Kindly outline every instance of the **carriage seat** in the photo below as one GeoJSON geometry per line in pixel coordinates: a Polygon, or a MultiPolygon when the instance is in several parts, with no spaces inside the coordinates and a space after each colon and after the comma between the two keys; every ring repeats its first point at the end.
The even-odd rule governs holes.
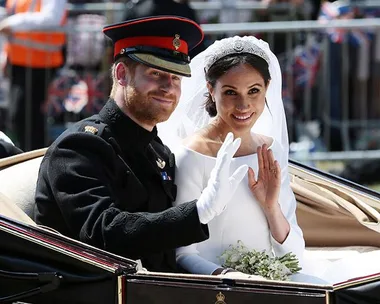
{"type": "Polygon", "coordinates": [[[19,208],[29,217],[32,219],[34,218],[35,192],[36,184],[40,165],[43,157],[42,156],[31,159],[0,169],[0,192],[2,196],[7,198],[7,200],[13,202],[19,208]]]}

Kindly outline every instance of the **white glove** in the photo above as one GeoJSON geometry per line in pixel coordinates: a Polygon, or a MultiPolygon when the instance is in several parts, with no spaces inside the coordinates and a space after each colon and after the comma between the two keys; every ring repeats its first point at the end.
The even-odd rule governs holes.
{"type": "Polygon", "coordinates": [[[268,280],[263,277],[258,275],[251,275],[247,274],[237,271],[230,271],[222,275],[221,274],[219,275],[218,276],[226,278],[235,279],[246,279],[263,280],[268,280]]]}
{"type": "Polygon", "coordinates": [[[241,165],[230,177],[230,164],[233,157],[239,147],[241,142],[240,138],[233,140],[233,133],[228,133],[224,142],[217,154],[217,157],[215,166],[211,172],[207,186],[203,191],[197,202],[197,208],[200,221],[202,224],[206,224],[223,211],[234,194],[238,185],[246,174],[248,169],[248,165],[241,165]]]}

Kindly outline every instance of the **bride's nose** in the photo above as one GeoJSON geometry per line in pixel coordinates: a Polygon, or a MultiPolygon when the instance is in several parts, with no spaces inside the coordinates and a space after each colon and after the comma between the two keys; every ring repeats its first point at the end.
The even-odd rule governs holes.
{"type": "Polygon", "coordinates": [[[248,109],[249,107],[249,103],[245,98],[241,98],[238,103],[237,103],[235,107],[237,111],[242,111],[242,112],[248,109]]]}

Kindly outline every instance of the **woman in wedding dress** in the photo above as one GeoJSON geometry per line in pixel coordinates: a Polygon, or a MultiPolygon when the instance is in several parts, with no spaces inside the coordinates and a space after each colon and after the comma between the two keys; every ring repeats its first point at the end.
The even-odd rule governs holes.
{"type": "Polygon", "coordinates": [[[281,95],[281,73],[278,60],[270,50],[267,43],[252,36],[246,37],[236,37],[219,40],[192,60],[192,76],[189,81],[183,80],[183,91],[179,107],[169,121],[159,127],[160,134],[175,152],[177,165],[176,182],[178,189],[176,202],[192,200],[198,198],[205,186],[216,160],[216,154],[229,131],[241,139],[241,144],[232,161],[231,170],[245,164],[250,166],[248,174],[238,187],[235,197],[229,202],[225,211],[209,223],[210,238],[206,241],[177,249],[177,263],[190,273],[207,274],[218,274],[227,272],[221,266],[220,255],[231,245],[236,245],[238,240],[242,241],[249,249],[264,250],[279,257],[291,251],[297,256],[301,263],[305,246],[302,232],[296,221],[296,201],[290,186],[288,174],[288,141],[284,110],[281,95]],[[186,138],[181,144],[172,137],[174,129],[177,133],[177,139],[186,138]]]}
{"type": "Polygon", "coordinates": [[[297,223],[296,214],[296,201],[290,185],[288,169],[288,135],[282,97],[282,79],[280,67],[276,57],[271,51],[267,43],[254,37],[236,37],[219,40],[194,58],[191,63],[192,77],[183,80],[181,97],[178,107],[167,122],[158,125],[158,131],[160,136],[176,154],[176,165],[177,203],[197,199],[205,187],[216,161],[216,154],[229,131],[241,139],[241,145],[231,162],[231,171],[246,163],[250,168],[247,175],[239,185],[234,197],[228,204],[226,209],[209,223],[210,237],[207,241],[176,249],[177,263],[190,273],[236,276],[236,272],[229,272],[221,266],[220,256],[231,245],[236,245],[240,239],[249,249],[264,250],[269,254],[281,256],[289,252],[296,254],[304,270],[290,277],[294,281],[321,284],[330,284],[373,273],[375,264],[380,272],[378,260],[380,251],[370,253],[365,257],[352,257],[333,262],[326,260],[304,258],[305,244],[301,230],[297,223]]]}

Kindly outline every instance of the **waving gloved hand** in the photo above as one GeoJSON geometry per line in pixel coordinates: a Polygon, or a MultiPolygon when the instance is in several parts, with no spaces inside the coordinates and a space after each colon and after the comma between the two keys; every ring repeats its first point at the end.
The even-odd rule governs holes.
{"type": "Polygon", "coordinates": [[[241,165],[230,177],[230,164],[233,157],[239,147],[241,142],[241,138],[234,139],[232,133],[228,133],[223,144],[217,154],[216,162],[215,166],[211,172],[207,186],[203,191],[197,202],[197,207],[199,218],[201,223],[206,224],[223,211],[234,194],[238,185],[245,175],[248,169],[248,165],[241,165]]]}

